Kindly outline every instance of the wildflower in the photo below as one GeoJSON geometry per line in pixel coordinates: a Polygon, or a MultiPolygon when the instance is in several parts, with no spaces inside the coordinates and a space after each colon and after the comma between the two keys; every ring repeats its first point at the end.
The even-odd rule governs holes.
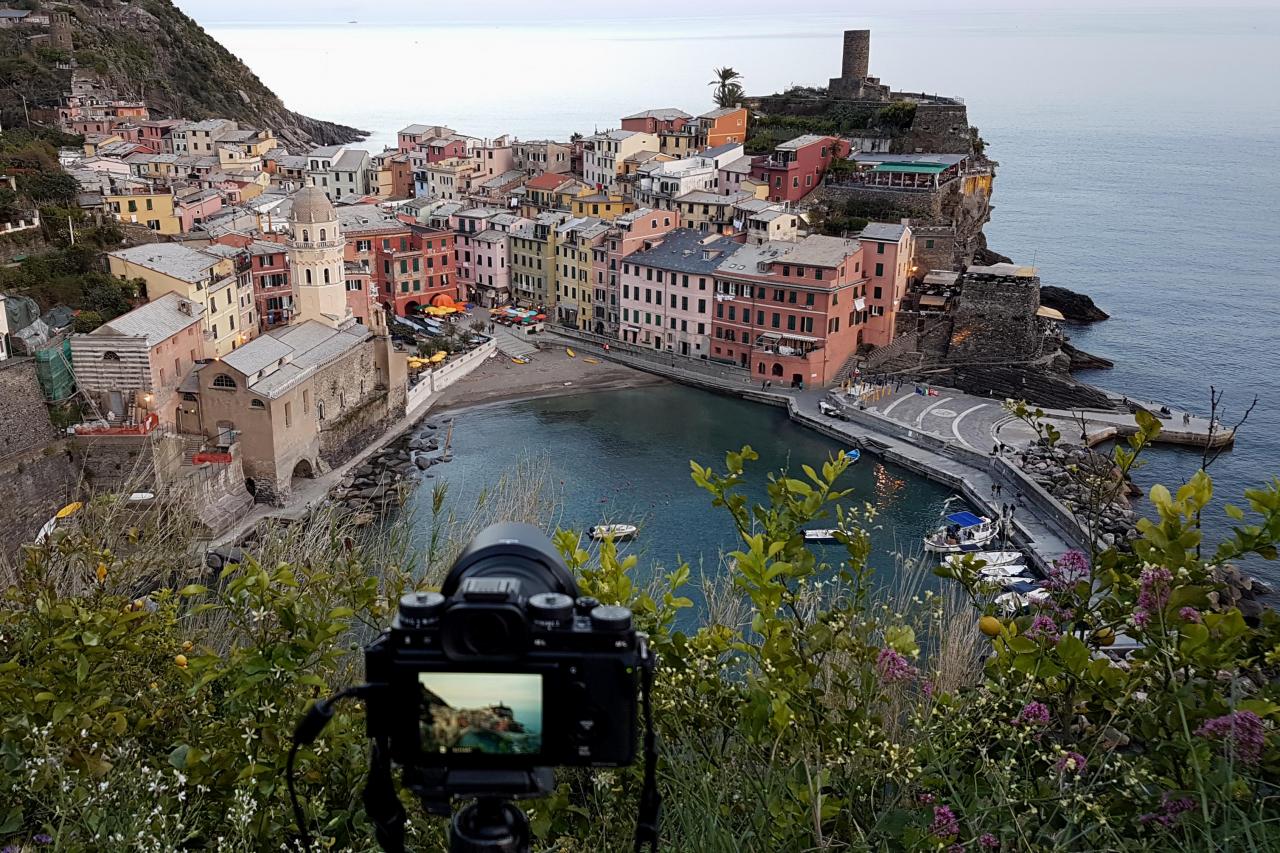
{"type": "Polygon", "coordinates": [[[1030,626],[1024,634],[1028,639],[1037,640],[1043,639],[1054,642],[1058,639],[1058,627],[1052,618],[1045,615],[1037,615],[1030,626]]]}
{"type": "Polygon", "coordinates": [[[1179,617],[1185,621],[1191,623],[1201,623],[1201,616],[1198,610],[1193,607],[1187,606],[1179,609],[1179,617]]]}
{"type": "Polygon", "coordinates": [[[926,791],[917,795],[917,800],[920,804],[925,805],[931,804],[937,800],[934,794],[926,791]]]}
{"type": "Polygon", "coordinates": [[[1000,849],[1000,842],[996,836],[991,833],[983,833],[978,840],[979,846],[985,849],[992,850],[1000,849]]]}
{"type": "Polygon", "coordinates": [[[876,660],[876,667],[883,681],[889,684],[913,680],[918,674],[917,669],[913,666],[898,652],[890,648],[884,648],[878,654],[876,660]]]}
{"type": "Polygon", "coordinates": [[[53,839],[52,836],[46,833],[38,833],[31,838],[33,842],[39,845],[48,845],[53,843],[53,839]]]}
{"type": "Polygon", "coordinates": [[[1194,809],[1195,805],[1191,799],[1185,797],[1176,799],[1172,798],[1168,792],[1164,792],[1160,808],[1157,812],[1144,814],[1139,817],[1139,823],[1145,825],[1156,824],[1162,828],[1169,829],[1176,823],[1181,813],[1194,809]]]}
{"type": "Polygon", "coordinates": [[[943,805],[934,807],[933,813],[934,817],[929,827],[930,834],[939,839],[945,841],[955,838],[959,833],[959,822],[953,811],[947,806],[943,805]]]}
{"type": "Polygon", "coordinates": [[[1062,555],[1050,568],[1046,575],[1045,587],[1052,591],[1059,592],[1069,590],[1078,582],[1088,577],[1089,569],[1087,557],[1081,552],[1072,550],[1062,555]]]}
{"type": "Polygon", "coordinates": [[[964,846],[961,842],[956,842],[946,848],[947,853],[964,853],[964,846]]]}
{"type": "Polygon", "coordinates": [[[1196,730],[1196,734],[1211,740],[1222,740],[1230,746],[1230,750],[1241,763],[1252,765],[1258,763],[1264,750],[1265,736],[1262,720],[1253,711],[1238,711],[1206,721],[1196,730]]]}
{"type": "Polygon", "coordinates": [[[1050,711],[1047,706],[1042,703],[1035,701],[1031,701],[1025,706],[1015,719],[1015,723],[1020,724],[1048,725],[1051,719],[1050,711]]]}
{"type": "Polygon", "coordinates": [[[1140,576],[1140,592],[1138,602],[1139,607],[1147,612],[1159,611],[1163,609],[1168,600],[1172,575],[1168,569],[1160,567],[1150,567],[1143,570],[1140,576]]]}
{"type": "Polygon", "coordinates": [[[1060,774],[1070,773],[1081,774],[1085,771],[1087,764],[1085,757],[1079,753],[1072,751],[1068,751],[1055,763],[1055,768],[1060,774]]]}
{"type": "Polygon", "coordinates": [[[1150,613],[1145,609],[1140,607],[1135,609],[1132,615],[1132,621],[1135,627],[1141,629],[1147,627],[1150,621],[1150,613]]]}
{"type": "Polygon", "coordinates": [[[97,566],[96,571],[96,576],[99,583],[103,583],[107,577],[108,571],[105,563],[100,562],[97,566]]]}
{"type": "Polygon", "coordinates": [[[174,661],[177,666],[181,668],[186,668],[188,665],[188,660],[186,656],[182,654],[179,654],[174,657],[174,661]]]}
{"type": "Polygon", "coordinates": [[[934,683],[930,680],[926,680],[922,682],[922,689],[923,695],[927,698],[932,698],[936,690],[934,683]]]}

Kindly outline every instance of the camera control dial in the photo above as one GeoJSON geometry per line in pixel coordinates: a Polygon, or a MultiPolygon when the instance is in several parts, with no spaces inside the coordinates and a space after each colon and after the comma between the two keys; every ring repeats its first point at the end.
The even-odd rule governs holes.
{"type": "Polygon", "coordinates": [[[398,611],[401,625],[406,628],[421,628],[440,616],[444,608],[446,600],[444,596],[436,592],[414,592],[406,594],[400,599],[398,611]]]}
{"type": "Polygon", "coordinates": [[[527,604],[527,611],[531,619],[537,622],[558,624],[569,620],[573,614],[574,600],[565,594],[553,592],[543,592],[529,598],[527,604]]]}
{"type": "Polygon", "coordinates": [[[595,630],[624,632],[630,629],[632,624],[632,614],[630,610],[624,607],[609,605],[596,606],[591,612],[590,617],[592,626],[595,630]]]}

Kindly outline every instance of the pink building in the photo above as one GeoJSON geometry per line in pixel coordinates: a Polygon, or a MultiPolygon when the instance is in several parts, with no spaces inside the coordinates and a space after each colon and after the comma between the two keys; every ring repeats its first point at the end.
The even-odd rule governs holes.
{"type": "Polygon", "coordinates": [[[678,211],[670,210],[656,211],[649,208],[641,208],[615,218],[606,237],[607,267],[605,279],[605,316],[607,333],[618,333],[621,315],[620,288],[619,276],[622,262],[636,252],[650,248],[664,235],[680,226],[680,215],[678,211]]]}
{"type": "Polygon", "coordinates": [[[472,184],[516,170],[515,152],[507,137],[503,136],[489,142],[477,150],[478,170],[472,184]]]}
{"type": "Polygon", "coordinates": [[[632,254],[622,262],[620,276],[621,340],[693,358],[711,358],[710,338],[712,323],[711,307],[714,301],[716,270],[742,245],[731,239],[683,228],[670,231],[650,248],[632,254]]]}
{"type": "Polygon", "coordinates": [[[189,232],[197,225],[203,222],[214,213],[222,209],[223,205],[221,194],[216,190],[210,188],[187,193],[181,196],[176,196],[174,201],[175,215],[180,219],[182,232],[189,232]]]}
{"type": "Polygon", "coordinates": [[[914,238],[911,230],[904,220],[902,224],[869,223],[859,236],[864,248],[864,272],[869,280],[867,297],[868,309],[867,327],[863,337],[863,343],[878,347],[887,345],[893,341],[897,312],[915,268],[914,257],[914,238]]]}
{"type": "Polygon", "coordinates": [[[836,137],[808,134],[777,145],[774,154],[757,158],[752,167],[751,177],[766,183],[768,187],[768,200],[778,202],[798,202],[821,185],[822,177],[833,161],[849,154],[850,146],[847,141],[836,137]]]}
{"type": "Polygon", "coordinates": [[[660,108],[647,110],[621,118],[621,129],[645,133],[676,132],[681,130],[694,119],[691,115],[676,108],[660,108]]]}

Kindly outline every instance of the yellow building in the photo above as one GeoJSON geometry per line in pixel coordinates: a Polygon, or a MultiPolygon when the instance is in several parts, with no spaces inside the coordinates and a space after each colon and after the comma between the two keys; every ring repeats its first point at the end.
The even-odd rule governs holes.
{"type": "Polygon", "coordinates": [[[589,330],[591,326],[593,301],[593,247],[604,241],[610,226],[598,217],[569,219],[557,228],[555,249],[556,255],[556,291],[557,297],[555,315],[558,322],[582,330],[589,330]]]}
{"type": "Polygon", "coordinates": [[[514,300],[520,305],[538,307],[553,315],[558,296],[556,286],[557,250],[557,227],[570,219],[569,214],[559,211],[548,211],[536,215],[531,223],[519,227],[513,231],[510,241],[511,289],[514,300]]]}
{"type": "Polygon", "coordinates": [[[734,205],[741,201],[752,197],[749,193],[739,192],[723,195],[705,191],[693,191],[674,198],[674,207],[681,214],[681,224],[685,227],[705,233],[722,233],[726,227],[731,227],[735,218],[734,205]]]}
{"type": "Polygon", "coordinates": [[[116,193],[103,195],[104,210],[112,214],[120,221],[145,226],[159,233],[169,235],[182,233],[181,222],[175,213],[172,192],[165,190],[144,189],[120,190],[116,193]]]}
{"type": "Polygon", "coordinates": [[[225,355],[253,336],[254,329],[241,327],[235,264],[231,258],[220,257],[176,243],[153,243],[121,249],[107,254],[110,272],[121,279],[142,279],[146,287],[147,299],[152,300],[167,293],[177,293],[185,299],[206,306],[202,322],[207,353],[217,357],[225,355]]]}
{"type": "Polygon", "coordinates": [[[596,217],[610,222],[618,216],[634,211],[637,207],[635,202],[614,193],[597,193],[587,189],[571,200],[569,209],[574,217],[596,217]]]}

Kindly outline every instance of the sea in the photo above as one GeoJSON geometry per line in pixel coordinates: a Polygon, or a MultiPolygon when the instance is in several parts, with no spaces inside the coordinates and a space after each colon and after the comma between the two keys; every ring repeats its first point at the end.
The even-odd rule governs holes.
{"type": "MultiPolygon", "coordinates": [[[[736,68],[748,93],[771,93],[795,84],[822,84],[839,73],[842,30],[871,29],[871,72],[895,88],[961,96],[998,167],[989,237],[991,248],[1039,269],[1043,281],[1087,293],[1112,317],[1105,322],[1068,329],[1075,345],[1115,361],[1116,367],[1081,377],[1129,395],[1208,413],[1211,388],[1221,395],[1220,418],[1231,425],[1256,401],[1234,447],[1211,464],[1218,499],[1243,503],[1243,490],[1268,483],[1280,472],[1280,11],[1273,2],[1214,4],[1143,0],[1126,4],[915,0],[866,8],[828,0],[647,5],[614,9],[563,0],[527,4],[501,0],[479,6],[423,4],[281,3],[262,8],[239,0],[180,0],[179,5],[253,69],[294,110],[368,130],[371,151],[393,143],[396,129],[413,122],[447,125],[476,136],[563,137],[617,126],[620,115],[673,105],[695,114],[710,108],[712,67],[736,68]]],[[[1149,452],[1137,480],[1178,485],[1200,468],[1199,452],[1164,448],[1149,452]]],[[[1205,521],[1208,542],[1231,533],[1229,519],[1216,506],[1205,521]]],[[[1277,564],[1250,559],[1249,570],[1273,583],[1280,580],[1277,564]]]]}

